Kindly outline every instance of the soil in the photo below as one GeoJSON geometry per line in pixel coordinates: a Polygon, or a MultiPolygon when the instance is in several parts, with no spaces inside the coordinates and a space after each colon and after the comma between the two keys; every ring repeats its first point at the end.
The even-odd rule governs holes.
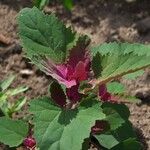
{"type": "MultiPolygon", "coordinates": [[[[48,13],[55,12],[59,18],[63,20],[67,25],[72,25],[74,29],[80,33],[88,34],[92,40],[92,44],[96,44],[105,42],[116,41],[138,42],[148,44],[150,43],[150,4],[149,0],[137,0],[136,2],[132,2],[128,3],[124,0],[97,0],[93,1],[89,0],[79,0],[75,1],[75,5],[72,11],[70,12],[66,10],[61,6],[55,3],[51,4],[45,8],[45,12],[48,13]]],[[[47,90],[50,82],[50,77],[45,75],[30,64],[28,60],[24,58],[24,55],[18,39],[16,18],[17,14],[22,8],[27,6],[30,7],[32,2],[29,0],[0,0],[0,80],[5,78],[8,74],[15,74],[17,77],[15,81],[12,86],[15,87],[19,85],[25,85],[29,87],[29,90],[25,94],[29,100],[34,97],[47,94],[47,90]]],[[[142,104],[128,104],[131,112],[131,116],[130,119],[134,126],[141,132],[140,137],[145,143],[145,149],[150,150],[150,85],[150,69],[147,69],[142,77],[136,78],[138,79],[133,81],[125,80],[121,80],[126,86],[129,93],[138,97],[142,100],[142,104]]],[[[23,111],[22,116],[27,112],[23,111]]]]}

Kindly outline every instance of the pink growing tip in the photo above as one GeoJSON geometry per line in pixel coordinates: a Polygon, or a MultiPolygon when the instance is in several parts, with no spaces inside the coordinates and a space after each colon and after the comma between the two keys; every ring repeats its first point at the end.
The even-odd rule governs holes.
{"type": "Polygon", "coordinates": [[[34,149],[36,146],[36,142],[34,138],[32,137],[27,137],[23,142],[24,146],[29,149],[33,149],[34,150],[34,149]]]}
{"type": "Polygon", "coordinates": [[[75,103],[80,100],[81,96],[81,95],[78,90],[79,88],[79,84],[75,85],[77,86],[73,86],[70,88],[66,89],[66,92],[67,96],[72,103],[75,103]]]}

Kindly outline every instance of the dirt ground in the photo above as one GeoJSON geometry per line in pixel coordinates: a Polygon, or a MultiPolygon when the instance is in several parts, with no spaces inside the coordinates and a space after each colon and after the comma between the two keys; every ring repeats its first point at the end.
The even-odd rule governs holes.
{"type": "MultiPolygon", "coordinates": [[[[72,11],[70,12],[66,10],[61,6],[54,3],[45,8],[45,12],[48,13],[55,12],[59,18],[60,18],[68,25],[72,25],[74,29],[80,33],[88,34],[92,40],[92,44],[99,43],[114,41],[118,41],[137,42],[149,44],[150,42],[150,0],[137,0],[136,2],[132,2],[128,3],[123,0],[76,0],[75,5],[72,11]]],[[[18,39],[16,18],[17,14],[22,8],[27,6],[31,6],[30,0],[0,0],[0,80],[12,73],[17,75],[16,81],[13,84],[14,87],[18,85],[27,85],[30,89],[24,94],[30,99],[38,96],[47,94],[48,86],[50,82],[50,77],[46,76],[29,63],[23,56],[24,56],[18,39]]],[[[141,139],[146,141],[145,149],[150,150],[150,72],[148,68],[144,75],[135,81],[124,80],[122,81],[126,86],[129,93],[141,98],[143,103],[139,105],[135,104],[128,104],[131,112],[131,120],[134,126],[140,130],[143,136],[141,139]]]]}

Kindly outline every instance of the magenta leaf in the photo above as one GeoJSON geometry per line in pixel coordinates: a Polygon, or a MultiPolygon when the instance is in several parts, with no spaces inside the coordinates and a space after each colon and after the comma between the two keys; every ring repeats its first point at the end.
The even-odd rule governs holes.
{"type": "Polygon", "coordinates": [[[44,72],[48,75],[49,75],[58,81],[58,83],[65,85],[67,88],[71,88],[71,87],[76,85],[81,81],[87,80],[89,75],[90,69],[90,57],[89,53],[86,49],[87,45],[86,39],[82,40],[79,38],[80,39],[75,47],[70,50],[70,53],[69,58],[67,62],[63,64],[55,64],[53,61],[48,58],[43,59],[42,63],[43,69],[44,72]]]}
{"type": "Polygon", "coordinates": [[[89,36],[84,35],[86,36],[80,36],[77,42],[77,44],[74,48],[73,47],[70,51],[69,57],[67,63],[68,64],[74,68],[76,67],[76,66],[79,62],[80,61],[85,62],[87,58],[88,60],[89,56],[89,51],[87,49],[88,44],[89,46],[90,41],[88,37],[89,36]]]}
{"type": "Polygon", "coordinates": [[[57,65],[53,63],[50,59],[46,59],[43,63],[44,68],[43,71],[48,75],[49,75],[58,81],[59,83],[64,85],[69,88],[75,85],[76,85],[76,83],[75,79],[69,80],[67,78],[68,71],[68,67],[65,65],[57,65]]]}
{"type": "Polygon", "coordinates": [[[77,65],[76,64],[75,70],[72,76],[72,78],[74,78],[78,81],[83,81],[87,79],[88,77],[88,72],[86,70],[86,64],[85,63],[80,61],[77,65]]]}
{"type": "Polygon", "coordinates": [[[70,88],[66,89],[66,92],[67,96],[71,103],[75,103],[79,101],[80,100],[82,95],[80,94],[78,90],[79,90],[79,84],[75,86],[73,86],[70,88]]]}

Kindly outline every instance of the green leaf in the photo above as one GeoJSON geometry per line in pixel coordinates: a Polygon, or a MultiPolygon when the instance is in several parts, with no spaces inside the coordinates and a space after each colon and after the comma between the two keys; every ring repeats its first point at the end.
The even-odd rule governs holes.
{"type": "Polygon", "coordinates": [[[6,92],[6,95],[11,96],[13,96],[26,91],[28,90],[28,87],[24,86],[19,87],[14,89],[11,89],[6,92]]]}
{"type": "Polygon", "coordinates": [[[105,134],[95,135],[94,136],[102,146],[108,149],[115,150],[141,150],[142,146],[141,143],[137,141],[135,134],[133,131],[131,124],[128,122],[125,123],[125,124],[115,131],[111,132],[108,132],[108,130],[105,134]]]}
{"type": "Polygon", "coordinates": [[[111,114],[107,116],[105,120],[107,120],[110,125],[110,129],[113,130],[114,130],[120,127],[120,125],[121,127],[124,122],[125,124],[125,121],[118,113],[114,111],[113,113],[111,110],[111,114]]]}
{"type": "Polygon", "coordinates": [[[119,144],[113,148],[111,149],[114,150],[134,150],[138,149],[136,150],[141,150],[141,145],[137,140],[137,138],[134,130],[131,123],[129,122],[131,121],[126,121],[121,127],[117,128],[117,130],[111,132],[111,134],[121,143],[119,144]]]}
{"type": "MultiPolygon", "coordinates": [[[[52,1],[53,0],[33,0],[33,2],[34,6],[35,6],[40,9],[42,10],[48,3],[52,1]]],[[[73,0],[60,0],[63,4],[65,8],[68,8],[66,9],[71,10],[73,6],[73,0]]]]}
{"type": "Polygon", "coordinates": [[[7,95],[5,93],[1,92],[0,93],[0,107],[2,107],[2,106],[7,100],[7,95]]]}
{"type": "Polygon", "coordinates": [[[136,135],[134,130],[133,129],[132,124],[128,121],[126,121],[122,126],[118,128],[114,131],[112,131],[112,133],[117,140],[121,142],[128,139],[129,138],[136,138],[136,135]]]}
{"type": "Polygon", "coordinates": [[[64,24],[56,18],[54,14],[48,15],[46,15],[35,7],[31,8],[33,9],[27,8],[23,9],[19,14],[18,18],[19,28],[19,33],[22,43],[23,48],[26,50],[26,54],[28,58],[29,58],[34,62],[32,63],[38,64],[40,60],[41,62],[41,57],[48,58],[58,63],[61,63],[65,61],[69,53],[68,48],[69,47],[70,49],[70,44],[73,43],[76,38],[75,33],[73,33],[70,27],[66,28],[64,24]]]}
{"type": "Polygon", "coordinates": [[[125,79],[133,80],[140,76],[142,76],[144,74],[144,70],[141,70],[137,71],[133,73],[128,74],[122,77],[125,79]]]}
{"type": "Polygon", "coordinates": [[[22,97],[18,99],[14,104],[11,109],[12,112],[18,112],[20,109],[21,111],[21,109],[25,104],[27,100],[26,97],[22,97]]]}
{"type": "Polygon", "coordinates": [[[119,145],[119,143],[113,135],[105,134],[101,134],[99,135],[95,135],[93,136],[97,139],[101,146],[106,147],[104,148],[110,149],[117,145],[118,143],[119,145]]]}
{"type": "MultiPolygon", "coordinates": [[[[118,78],[130,73],[132,73],[150,66],[150,45],[137,44],[119,43],[113,42],[115,43],[105,43],[96,47],[92,48],[92,53],[93,57],[99,53],[102,57],[101,64],[102,68],[101,76],[92,84],[97,85],[98,85],[102,83],[106,83],[110,81],[118,78]]],[[[100,69],[101,71],[101,68],[99,68],[100,69]]]]}
{"type": "MultiPolygon", "coordinates": [[[[140,100],[137,98],[133,96],[127,95],[125,92],[125,86],[122,84],[118,82],[109,82],[105,85],[107,85],[107,88],[108,92],[114,95],[117,95],[118,101],[122,101],[123,99],[123,102],[139,103],[140,103],[140,100]]],[[[128,75],[130,75],[129,73],[128,75]]]]}
{"type": "Polygon", "coordinates": [[[115,104],[110,104],[109,106],[109,102],[107,106],[107,103],[102,105],[103,111],[106,115],[106,119],[104,120],[108,121],[108,122],[110,126],[110,130],[112,131],[117,129],[123,125],[121,124],[124,124],[128,118],[129,117],[125,115],[129,113],[129,110],[124,107],[124,105],[118,105],[118,106],[115,104]],[[123,113],[120,113],[121,112],[123,113]]]}
{"type": "Polygon", "coordinates": [[[26,136],[27,136],[28,132],[28,127],[27,123],[22,122],[24,121],[17,120],[13,120],[9,118],[5,117],[0,117],[0,142],[1,142],[5,144],[11,146],[9,147],[14,147],[20,145],[23,141],[26,136]]]}
{"type": "Polygon", "coordinates": [[[100,53],[98,53],[93,57],[92,62],[92,69],[94,73],[95,78],[99,78],[97,77],[101,76],[102,68],[101,63],[101,59],[102,59],[100,55],[100,53]]]}
{"type": "Polygon", "coordinates": [[[135,103],[140,103],[142,101],[134,96],[132,96],[128,95],[130,96],[126,95],[122,97],[128,101],[128,102],[135,103]]]}
{"type": "MultiPolygon", "coordinates": [[[[106,131],[106,132],[99,135],[94,136],[103,147],[108,149],[115,150],[133,150],[131,149],[135,150],[140,143],[136,141],[136,135],[131,123],[128,121],[129,115],[129,111],[127,107],[123,104],[115,104],[105,103],[102,105],[103,111],[106,115],[106,119],[109,123],[110,125],[110,129],[106,131]],[[130,146],[127,145],[126,141],[129,141],[129,143],[128,143],[130,146]],[[134,143],[132,140],[130,141],[130,139],[134,139],[134,143]],[[131,147],[130,142],[133,144],[131,147]]],[[[140,150],[139,148],[138,150],[140,150]]]]}
{"type": "Polygon", "coordinates": [[[108,115],[114,114],[111,112],[115,112],[110,110],[112,110],[112,109],[116,111],[124,120],[127,120],[129,118],[130,112],[128,108],[125,104],[118,104],[108,103],[104,103],[102,106],[103,109],[105,114],[108,115]]]}
{"type": "Polygon", "coordinates": [[[123,94],[125,92],[125,88],[124,85],[118,82],[109,82],[111,83],[107,83],[107,88],[108,92],[112,93],[113,94],[123,94]]]}
{"type": "Polygon", "coordinates": [[[105,115],[103,114],[101,109],[99,105],[100,104],[93,100],[91,100],[93,103],[91,107],[87,106],[88,102],[82,103],[82,104],[78,109],[68,110],[63,110],[58,107],[51,102],[49,98],[40,98],[31,102],[30,111],[34,116],[34,135],[36,139],[39,148],[45,150],[43,149],[50,150],[79,150],[82,148],[82,144],[84,140],[84,139],[89,137],[91,131],[91,127],[95,124],[95,120],[100,120],[105,118],[105,115]]]}
{"type": "Polygon", "coordinates": [[[63,107],[67,102],[66,103],[67,98],[65,94],[65,87],[64,87],[57,82],[55,81],[51,83],[50,86],[49,90],[50,92],[51,99],[58,105],[63,107]]]}
{"type": "Polygon", "coordinates": [[[63,0],[63,4],[65,7],[66,8],[69,10],[71,10],[73,6],[73,0],[63,0]]]}
{"type": "Polygon", "coordinates": [[[142,144],[139,142],[134,138],[130,138],[122,142],[118,145],[111,149],[112,150],[142,150],[143,148],[142,144]]]}
{"type": "Polygon", "coordinates": [[[84,138],[84,141],[82,145],[82,150],[88,150],[89,148],[90,140],[91,142],[90,138],[86,138],[85,140],[84,138]]]}
{"type": "Polygon", "coordinates": [[[0,90],[4,91],[5,90],[9,87],[15,78],[15,76],[14,75],[10,75],[8,78],[0,82],[0,90]]]}
{"type": "Polygon", "coordinates": [[[46,6],[49,2],[49,0],[33,0],[33,4],[38,8],[41,9],[45,8],[43,7],[46,6]]]}

